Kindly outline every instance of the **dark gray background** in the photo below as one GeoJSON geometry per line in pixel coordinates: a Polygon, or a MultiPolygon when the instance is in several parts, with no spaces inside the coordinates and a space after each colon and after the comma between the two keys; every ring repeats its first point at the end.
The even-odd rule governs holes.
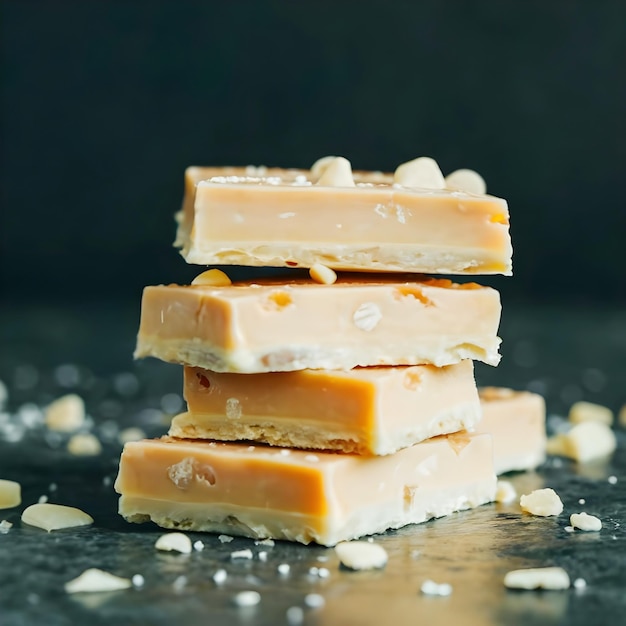
{"type": "Polygon", "coordinates": [[[626,3],[617,1],[508,2],[504,1],[339,2],[43,1],[3,1],[2,30],[2,208],[0,228],[0,293],[13,301],[46,295],[56,298],[138,298],[143,284],[190,280],[199,269],[187,266],[171,246],[174,235],[173,215],[181,202],[183,169],[190,164],[258,164],[305,167],[327,153],[348,156],[354,167],[393,170],[398,163],[424,154],[436,157],[445,173],[462,166],[475,168],[486,178],[490,192],[509,199],[515,252],[514,278],[485,280],[501,289],[506,298],[530,303],[626,301],[626,210],[624,198],[625,133],[626,3]]]}

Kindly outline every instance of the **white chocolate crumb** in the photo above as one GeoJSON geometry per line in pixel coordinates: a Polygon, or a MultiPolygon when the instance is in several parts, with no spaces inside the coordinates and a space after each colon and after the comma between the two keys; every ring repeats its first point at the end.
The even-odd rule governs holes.
{"type": "Polygon", "coordinates": [[[419,158],[406,162],[398,166],[394,174],[394,183],[406,187],[414,187],[426,189],[442,189],[446,187],[446,183],[442,173],[436,161],[429,157],[419,157],[419,158]]]}
{"type": "Polygon", "coordinates": [[[523,510],[533,515],[540,516],[556,516],[563,512],[563,503],[555,491],[549,488],[535,490],[529,494],[520,496],[520,505],[523,510]]]}
{"type": "Polygon", "coordinates": [[[383,317],[380,309],[377,304],[371,302],[367,302],[360,305],[353,314],[353,323],[358,329],[367,332],[371,332],[376,327],[383,317]]]}
{"type": "Polygon", "coordinates": [[[289,574],[290,570],[290,565],[287,563],[282,563],[278,565],[277,570],[280,575],[285,576],[289,574]]]}
{"type": "Polygon", "coordinates": [[[90,525],[94,522],[93,518],[88,514],[77,508],[61,505],[46,503],[32,505],[26,508],[22,514],[21,519],[26,524],[40,528],[49,532],[55,530],[90,525]]]}
{"type": "Polygon", "coordinates": [[[85,407],[83,399],[79,396],[75,394],[67,394],[50,403],[45,410],[45,423],[48,429],[56,431],[69,432],[79,429],[85,423],[85,407]]]}
{"type": "Polygon", "coordinates": [[[108,572],[95,568],[91,568],[86,570],[78,577],[64,584],[66,593],[99,592],[107,592],[127,589],[133,586],[130,579],[118,577],[108,572]]]}
{"type": "Polygon", "coordinates": [[[445,184],[448,189],[458,190],[477,195],[484,195],[487,189],[485,181],[482,176],[475,171],[470,169],[459,169],[454,171],[445,177],[445,184]]]}
{"type": "Polygon", "coordinates": [[[570,580],[566,571],[560,567],[547,567],[543,568],[534,568],[514,570],[507,573],[504,578],[504,584],[506,588],[514,589],[535,590],[533,589],[561,590],[569,588],[570,584],[570,580]]]}
{"type": "Polygon", "coordinates": [[[578,514],[575,513],[570,516],[570,523],[572,527],[577,528],[583,531],[600,531],[602,527],[602,521],[597,517],[590,515],[585,512],[582,512],[578,514]]]}
{"type": "Polygon", "coordinates": [[[517,497],[517,493],[512,483],[508,481],[502,480],[498,480],[496,490],[495,501],[501,503],[509,503],[514,501],[517,497]]]}
{"type": "Polygon", "coordinates": [[[584,505],[586,502],[587,501],[583,498],[580,498],[578,501],[578,502],[580,505],[584,505]]]}
{"type": "Polygon", "coordinates": [[[48,502],[48,496],[44,494],[43,494],[39,497],[38,502],[40,504],[42,504],[48,502]]]}
{"type": "Polygon", "coordinates": [[[268,555],[267,551],[260,551],[257,556],[260,561],[265,562],[268,560],[268,555]]]}
{"type": "Polygon", "coordinates": [[[548,440],[547,447],[548,453],[565,456],[580,462],[585,462],[611,454],[616,448],[617,443],[615,435],[610,427],[601,422],[587,421],[573,426],[568,432],[555,435],[548,440]]]}
{"type": "Polygon", "coordinates": [[[569,412],[569,421],[574,424],[578,424],[589,421],[599,422],[609,426],[613,425],[614,417],[613,412],[607,407],[594,403],[583,401],[579,401],[572,405],[569,412]]]}
{"type": "Polygon", "coordinates": [[[233,551],[230,555],[231,560],[246,559],[253,559],[253,552],[249,549],[241,549],[243,550],[233,551]]]}
{"type": "Polygon", "coordinates": [[[123,445],[130,442],[138,441],[142,440],[146,438],[146,434],[141,428],[135,427],[131,427],[121,430],[118,435],[118,439],[119,443],[123,445]]]}
{"type": "Polygon", "coordinates": [[[144,586],[145,582],[143,575],[139,574],[134,574],[131,579],[132,585],[136,588],[141,588],[144,586]]]}
{"type": "Polygon", "coordinates": [[[21,484],[15,481],[0,479],[0,509],[12,508],[21,505],[21,484]]]}
{"type": "Polygon", "coordinates": [[[575,531],[574,527],[570,525],[564,527],[565,532],[571,533],[575,531]]]}
{"type": "Polygon", "coordinates": [[[337,276],[336,272],[332,269],[324,265],[319,263],[315,263],[309,270],[309,275],[315,282],[327,285],[333,284],[337,281],[337,276]]]}
{"type": "Polygon", "coordinates": [[[222,543],[229,543],[233,541],[234,539],[234,537],[225,534],[221,534],[218,536],[218,540],[222,543]]]}
{"type": "Polygon", "coordinates": [[[55,492],[58,488],[57,484],[53,482],[49,484],[48,489],[51,492],[55,492]]]}
{"type": "Polygon", "coordinates": [[[328,166],[333,160],[337,158],[335,155],[322,157],[314,162],[310,169],[310,175],[312,179],[319,179],[324,172],[328,166]]]}
{"type": "Polygon", "coordinates": [[[314,463],[319,462],[319,457],[316,455],[312,454],[308,454],[304,457],[305,459],[305,461],[314,463]]]}
{"type": "Polygon", "coordinates": [[[322,562],[327,562],[329,559],[330,558],[326,555],[319,555],[316,559],[317,561],[322,562]]]}
{"type": "Polygon", "coordinates": [[[314,576],[316,577],[318,576],[319,568],[315,566],[313,566],[309,568],[308,573],[310,576],[314,576]]]}
{"type": "Polygon", "coordinates": [[[426,580],[421,586],[420,590],[422,594],[432,596],[450,596],[452,592],[452,586],[448,583],[437,583],[431,580],[426,580]]]}
{"type": "Polygon", "coordinates": [[[7,534],[11,528],[12,528],[13,524],[7,520],[1,520],[0,523],[0,534],[7,534]]]}
{"type": "Polygon", "coordinates": [[[80,433],[72,436],[68,441],[67,448],[70,453],[75,456],[96,456],[102,453],[102,446],[98,438],[91,433],[80,433]]]}
{"type": "Polygon", "coordinates": [[[607,480],[609,484],[614,485],[618,482],[618,480],[616,476],[612,475],[610,476],[609,476],[607,480]]]}
{"type": "Polygon", "coordinates": [[[212,578],[215,584],[219,585],[223,584],[226,580],[227,578],[227,574],[226,570],[222,569],[218,569],[214,574],[212,578]]]}
{"type": "Polygon", "coordinates": [[[335,551],[341,563],[346,567],[355,570],[359,570],[381,568],[386,565],[388,558],[387,552],[381,545],[364,541],[352,541],[348,542],[340,542],[335,547],[335,551]]]}
{"type": "Polygon", "coordinates": [[[320,567],[318,570],[318,577],[323,579],[331,577],[330,576],[330,571],[329,569],[324,567],[320,567]]]}
{"type": "Polygon", "coordinates": [[[228,286],[233,283],[226,273],[218,269],[210,269],[201,273],[194,278],[190,284],[194,285],[213,286],[217,287],[228,286]]]}
{"type": "Polygon", "coordinates": [[[325,598],[321,594],[315,593],[310,593],[305,596],[304,600],[304,604],[308,607],[312,609],[318,609],[323,607],[326,603],[325,598]]]}
{"type": "Polygon", "coordinates": [[[155,543],[155,547],[157,550],[178,552],[182,554],[190,554],[192,550],[192,546],[191,541],[187,535],[177,532],[170,533],[167,533],[160,536],[155,543]]]}
{"type": "Polygon", "coordinates": [[[297,626],[303,623],[304,619],[304,611],[301,607],[297,606],[292,606],[287,609],[285,616],[288,626],[297,626]]]}
{"type": "Polygon", "coordinates": [[[233,599],[234,604],[239,607],[250,607],[258,605],[261,599],[260,594],[256,591],[250,590],[238,592],[233,599]]]}
{"type": "Polygon", "coordinates": [[[200,540],[198,540],[194,542],[193,545],[194,550],[198,551],[199,552],[203,550],[204,548],[204,543],[200,540]]]}
{"type": "Polygon", "coordinates": [[[581,578],[578,578],[574,580],[573,585],[577,590],[580,590],[586,588],[587,584],[585,579],[581,578]]]}
{"type": "Polygon", "coordinates": [[[327,164],[320,177],[317,181],[317,185],[335,187],[355,187],[355,184],[350,161],[342,157],[336,157],[327,164]]]}
{"type": "Polygon", "coordinates": [[[187,584],[188,580],[186,576],[182,575],[180,575],[173,581],[172,585],[173,589],[177,592],[181,592],[185,587],[187,584]]]}

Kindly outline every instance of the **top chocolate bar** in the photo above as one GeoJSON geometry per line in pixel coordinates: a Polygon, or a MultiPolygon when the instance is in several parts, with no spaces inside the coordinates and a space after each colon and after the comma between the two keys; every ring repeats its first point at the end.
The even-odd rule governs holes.
{"type": "Polygon", "coordinates": [[[511,274],[512,249],[509,233],[509,215],[506,201],[486,194],[483,178],[470,170],[459,170],[444,178],[435,161],[425,157],[400,165],[394,174],[378,172],[353,172],[347,159],[330,157],[319,161],[309,170],[256,167],[191,167],[186,170],[185,193],[182,209],[177,215],[178,227],[176,244],[188,263],[311,268],[316,262],[338,270],[424,273],[433,274],[511,274]]]}

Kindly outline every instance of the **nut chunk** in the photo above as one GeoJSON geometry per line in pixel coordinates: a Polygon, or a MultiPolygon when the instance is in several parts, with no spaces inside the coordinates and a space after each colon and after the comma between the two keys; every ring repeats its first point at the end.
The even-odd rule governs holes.
{"type": "Polygon", "coordinates": [[[602,521],[597,517],[590,515],[585,512],[582,512],[578,514],[572,514],[570,517],[570,523],[572,527],[577,528],[583,531],[600,531],[602,527],[602,521]]]}
{"type": "Polygon", "coordinates": [[[94,522],[93,518],[79,509],[67,506],[45,503],[41,503],[32,505],[23,511],[22,517],[22,521],[29,525],[41,528],[49,532],[55,530],[90,525],[94,522]]]}
{"type": "Polygon", "coordinates": [[[527,495],[522,495],[520,499],[520,505],[523,510],[533,515],[540,516],[556,516],[563,512],[563,504],[561,500],[554,490],[547,488],[534,491],[527,495]]]}

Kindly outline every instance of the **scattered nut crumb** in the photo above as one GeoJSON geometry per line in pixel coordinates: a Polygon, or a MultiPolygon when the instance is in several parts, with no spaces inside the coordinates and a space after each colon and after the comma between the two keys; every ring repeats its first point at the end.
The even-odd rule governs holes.
{"type": "Polygon", "coordinates": [[[507,573],[504,579],[504,584],[507,588],[514,589],[534,590],[535,589],[560,590],[569,588],[570,584],[570,580],[566,571],[560,567],[547,567],[543,568],[534,568],[514,570],[507,573]]]}
{"type": "Polygon", "coordinates": [[[583,498],[580,498],[578,501],[578,502],[580,505],[584,505],[586,502],[587,501],[583,498]]]}
{"type": "Polygon", "coordinates": [[[94,522],[93,518],[88,514],[77,508],[61,505],[46,503],[39,503],[27,507],[22,514],[21,519],[26,524],[40,528],[49,532],[55,530],[90,525],[94,522]]]}
{"type": "Polygon", "coordinates": [[[285,576],[289,574],[290,570],[290,565],[287,563],[282,563],[278,565],[277,570],[280,575],[285,576]]]}
{"type": "Polygon", "coordinates": [[[607,480],[609,484],[615,485],[618,481],[617,477],[613,475],[612,475],[608,477],[607,480]]]}
{"type": "Polygon", "coordinates": [[[517,493],[514,487],[511,482],[503,480],[498,480],[496,490],[495,501],[501,503],[509,503],[514,501],[517,497],[517,493]]]}
{"type": "Polygon", "coordinates": [[[44,494],[39,497],[38,502],[40,504],[48,502],[48,496],[44,494]]]}
{"type": "Polygon", "coordinates": [[[563,512],[563,503],[555,491],[549,488],[535,490],[529,494],[520,496],[520,505],[523,510],[533,515],[540,516],[556,516],[563,512]]]}
{"type": "Polygon", "coordinates": [[[315,282],[327,285],[334,284],[337,279],[337,275],[335,271],[328,267],[320,263],[316,263],[312,265],[309,271],[310,276],[315,282]]]}
{"type": "Polygon", "coordinates": [[[454,171],[445,177],[445,181],[447,189],[459,190],[478,195],[484,195],[486,192],[486,184],[482,176],[473,170],[469,169],[460,169],[454,171]]]}
{"type": "Polygon", "coordinates": [[[177,592],[181,592],[185,587],[187,584],[188,580],[186,576],[182,575],[181,575],[176,578],[172,584],[173,589],[177,592]]]}
{"type": "Polygon", "coordinates": [[[193,543],[193,548],[197,551],[202,551],[204,548],[204,543],[200,540],[198,540],[193,543]]]}
{"type": "Polygon", "coordinates": [[[248,591],[242,591],[236,594],[233,600],[235,605],[239,607],[250,607],[258,605],[261,599],[260,593],[250,590],[248,591]]]}
{"type": "Polygon", "coordinates": [[[128,589],[133,585],[130,579],[119,577],[105,571],[95,568],[91,568],[84,571],[81,575],[65,584],[65,591],[68,593],[93,592],[104,592],[128,589]]]}
{"type": "Polygon", "coordinates": [[[268,555],[267,551],[260,551],[257,556],[260,561],[265,562],[268,560],[268,555]]]}
{"type": "Polygon", "coordinates": [[[572,405],[569,412],[569,421],[574,424],[578,424],[590,421],[603,423],[608,426],[612,426],[614,419],[613,412],[607,407],[594,403],[583,401],[579,401],[572,405]]]}
{"type": "Polygon", "coordinates": [[[15,481],[0,479],[0,509],[6,509],[15,507],[21,505],[21,484],[15,481]]]}
{"type": "Polygon", "coordinates": [[[313,609],[317,609],[323,607],[326,603],[325,599],[321,594],[315,593],[310,593],[305,596],[304,600],[304,604],[308,607],[313,609]]]}
{"type": "Polygon", "coordinates": [[[578,590],[586,588],[587,584],[585,579],[581,578],[578,578],[574,580],[573,586],[578,590]]]}
{"type": "Polygon", "coordinates": [[[573,528],[577,528],[583,531],[600,531],[602,527],[602,521],[597,517],[590,515],[585,512],[582,512],[578,514],[575,513],[570,516],[570,523],[573,528]]]}
{"type": "Polygon", "coordinates": [[[360,305],[353,314],[353,323],[358,329],[367,332],[371,332],[378,324],[383,317],[379,307],[375,303],[367,302],[360,305]]]}
{"type": "Polygon", "coordinates": [[[275,546],[275,542],[273,539],[269,538],[265,538],[265,539],[254,541],[255,545],[259,545],[271,547],[275,546]]]}
{"type": "Polygon", "coordinates": [[[335,551],[342,565],[350,569],[359,570],[378,568],[382,568],[386,565],[388,558],[387,552],[381,545],[364,541],[353,541],[349,542],[341,542],[335,546],[335,551]]]}
{"type": "Polygon", "coordinates": [[[69,440],[67,446],[68,451],[73,455],[78,456],[98,456],[102,451],[102,446],[98,438],[94,435],[90,433],[80,433],[72,436],[69,440]]]}
{"type": "Polygon", "coordinates": [[[231,560],[244,559],[251,559],[253,558],[253,554],[251,550],[249,549],[241,549],[243,550],[233,551],[230,555],[231,560]]]}
{"type": "Polygon", "coordinates": [[[212,577],[215,584],[219,585],[223,584],[226,580],[227,578],[227,574],[226,570],[222,569],[218,569],[212,577]]]}
{"type": "Polygon", "coordinates": [[[617,443],[615,435],[610,427],[601,422],[587,421],[574,426],[567,433],[555,435],[548,440],[547,450],[549,454],[555,454],[568,457],[580,462],[584,462],[611,454],[616,448],[617,443]]]}
{"type": "Polygon", "coordinates": [[[451,595],[452,591],[452,586],[448,583],[441,583],[439,584],[431,580],[426,580],[421,586],[420,590],[422,594],[426,595],[435,596],[447,596],[451,595]]]}
{"type": "Polygon", "coordinates": [[[131,580],[132,584],[135,588],[140,588],[144,586],[145,582],[145,581],[144,577],[140,574],[136,574],[134,575],[133,575],[131,580]]]}
{"type": "Polygon", "coordinates": [[[218,540],[222,543],[229,543],[233,541],[234,539],[234,537],[225,534],[221,534],[218,536],[218,540]]]}
{"type": "Polygon", "coordinates": [[[197,285],[214,286],[219,287],[224,286],[228,286],[233,283],[226,273],[218,269],[210,269],[201,273],[192,280],[191,285],[197,285]]]}
{"type": "Polygon", "coordinates": [[[12,527],[13,525],[12,523],[6,520],[1,520],[0,523],[0,534],[7,534],[12,527]]]}
{"type": "Polygon", "coordinates": [[[166,551],[175,551],[183,554],[187,554],[191,553],[192,549],[191,541],[188,536],[182,533],[173,532],[161,535],[157,540],[155,544],[155,549],[166,551]]]}
{"type": "Polygon", "coordinates": [[[287,609],[286,614],[286,621],[289,626],[296,626],[303,623],[304,619],[304,611],[301,607],[297,606],[292,606],[287,609]]]}
{"type": "Polygon", "coordinates": [[[56,431],[69,432],[79,429],[85,423],[85,407],[83,399],[79,396],[75,394],[67,394],[50,403],[45,410],[45,422],[48,429],[56,431]]]}

